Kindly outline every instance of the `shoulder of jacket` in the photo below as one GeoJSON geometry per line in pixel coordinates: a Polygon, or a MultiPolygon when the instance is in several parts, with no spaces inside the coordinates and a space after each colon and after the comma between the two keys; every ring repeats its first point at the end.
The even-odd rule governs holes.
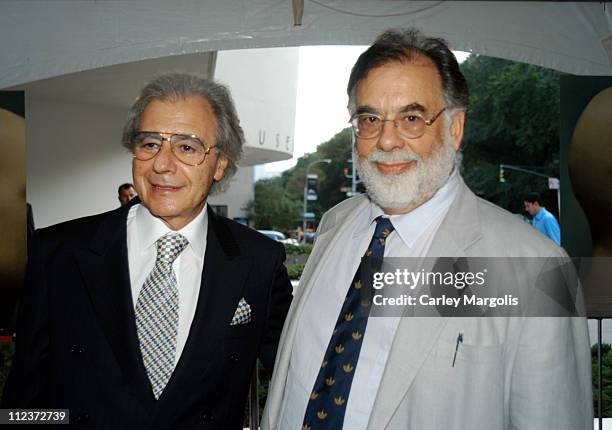
{"type": "Polygon", "coordinates": [[[361,194],[342,201],[337,204],[324,213],[319,224],[319,228],[324,231],[331,226],[335,225],[337,220],[341,221],[361,204],[368,200],[367,194],[361,194]]]}

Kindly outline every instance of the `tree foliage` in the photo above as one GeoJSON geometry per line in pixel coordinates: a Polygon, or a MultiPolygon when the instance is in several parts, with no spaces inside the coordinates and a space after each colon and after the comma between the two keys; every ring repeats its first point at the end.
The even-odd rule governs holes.
{"type": "Polygon", "coordinates": [[[522,212],[522,196],[529,191],[539,191],[550,204],[548,208],[555,212],[555,194],[548,191],[548,179],[516,171],[506,170],[506,184],[498,181],[500,164],[524,166],[544,174],[559,177],[559,157],[558,119],[559,115],[559,72],[530,65],[490,57],[470,56],[461,66],[470,88],[470,106],[463,144],[463,176],[472,190],[482,197],[514,212],[522,212]]]}
{"type": "Polygon", "coordinates": [[[320,170],[323,174],[317,184],[318,192],[318,200],[314,206],[315,214],[318,220],[325,211],[347,198],[346,193],[341,191],[341,187],[350,185],[350,180],[345,177],[345,168],[350,170],[351,150],[352,141],[350,128],[346,128],[326,142],[318,146],[316,154],[318,158],[324,158],[331,159],[332,163],[320,165],[320,170]]]}
{"type": "Polygon", "coordinates": [[[263,179],[256,182],[254,200],[248,203],[246,208],[248,215],[258,229],[274,229],[282,231],[289,231],[301,223],[303,206],[303,193],[306,176],[306,168],[314,161],[327,158],[333,160],[328,164],[320,163],[312,166],[309,173],[318,175],[317,186],[318,201],[308,201],[308,212],[314,212],[317,221],[325,211],[346,198],[346,193],[341,192],[340,188],[349,184],[349,179],[345,178],[344,168],[350,168],[351,148],[351,133],[349,127],[338,133],[328,141],[319,145],[316,152],[299,158],[296,166],[283,172],[280,176],[269,179],[263,179]]]}
{"type": "MultiPolygon", "coordinates": [[[[608,344],[601,344],[602,370],[602,417],[612,417],[612,346],[608,344]]],[[[597,350],[597,345],[593,345],[591,348],[592,364],[592,375],[593,399],[595,415],[597,415],[598,407],[598,373],[597,350]]]]}
{"type": "Polygon", "coordinates": [[[283,231],[287,231],[297,218],[301,217],[301,204],[293,198],[291,194],[286,192],[281,177],[260,180],[255,183],[254,194],[254,199],[249,202],[245,208],[247,215],[258,229],[267,229],[283,231]]]}

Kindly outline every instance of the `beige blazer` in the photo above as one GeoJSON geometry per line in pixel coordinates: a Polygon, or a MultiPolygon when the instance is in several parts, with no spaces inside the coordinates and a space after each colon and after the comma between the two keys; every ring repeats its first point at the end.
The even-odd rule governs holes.
{"type": "MultiPolygon", "coordinates": [[[[524,429],[585,430],[593,427],[590,348],[586,320],[582,318],[491,318],[412,317],[401,318],[368,424],[368,430],[394,429],[429,430],[481,430],[524,429]],[[455,365],[451,367],[458,333],[463,333],[465,341],[460,346],[455,365]]],[[[564,251],[543,235],[510,213],[474,195],[461,180],[459,192],[432,243],[428,256],[479,257],[553,257],[565,255],[564,251]]],[[[282,333],[262,424],[263,430],[299,430],[279,428],[279,421],[297,323],[321,266],[319,262],[326,258],[332,244],[369,204],[366,196],[360,196],[344,201],[325,214],[319,227],[316,243],[304,271],[282,333]]],[[[533,278],[527,273],[514,273],[518,286],[533,278]]],[[[546,258],[532,259],[540,262],[546,258]]]]}

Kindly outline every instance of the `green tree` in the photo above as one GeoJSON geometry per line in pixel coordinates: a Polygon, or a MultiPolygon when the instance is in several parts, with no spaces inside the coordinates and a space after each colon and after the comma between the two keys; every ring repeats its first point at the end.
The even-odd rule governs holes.
{"type": "Polygon", "coordinates": [[[253,222],[257,229],[270,229],[284,231],[288,231],[297,219],[301,218],[301,203],[284,190],[282,177],[277,177],[256,181],[254,189],[254,199],[247,204],[245,208],[247,215],[253,222]]]}
{"type": "Polygon", "coordinates": [[[559,115],[559,72],[526,64],[482,56],[471,56],[460,66],[470,87],[470,106],[463,144],[463,175],[469,187],[482,197],[514,212],[523,212],[522,197],[527,191],[539,191],[549,202],[549,209],[556,209],[555,194],[548,191],[548,179],[510,170],[506,171],[507,183],[498,182],[499,164],[542,167],[538,172],[558,177],[559,159],[558,121],[559,115]]]}
{"type": "Polygon", "coordinates": [[[305,177],[305,170],[307,165],[316,160],[323,159],[331,159],[331,163],[325,164],[319,164],[312,168],[310,172],[318,174],[317,185],[318,200],[308,202],[308,211],[315,213],[316,220],[320,220],[323,213],[338,203],[347,198],[346,193],[341,191],[342,187],[350,185],[350,180],[345,177],[345,168],[350,171],[351,147],[351,131],[349,127],[338,133],[329,140],[319,145],[316,152],[300,158],[294,172],[287,173],[293,178],[291,182],[299,183],[300,189],[300,196],[302,196],[305,177]]]}
{"type": "Polygon", "coordinates": [[[350,174],[351,166],[349,161],[351,158],[352,132],[350,128],[346,128],[327,141],[318,146],[317,153],[320,158],[327,158],[332,160],[332,163],[321,165],[321,169],[325,174],[318,182],[318,191],[319,197],[316,214],[318,220],[325,211],[347,198],[346,193],[341,191],[341,187],[350,186],[350,180],[345,177],[345,168],[350,174]]]}
{"type": "MultiPolygon", "coordinates": [[[[602,417],[612,417],[612,346],[608,344],[602,344],[601,348],[602,364],[602,417]]],[[[593,401],[595,414],[597,414],[598,390],[598,375],[597,352],[597,345],[593,345],[591,349],[592,363],[593,401]]]]}
{"type": "Polygon", "coordinates": [[[341,192],[339,188],[351,184],[345,176],[344,168],[350,169],[351,147],[351,129],[346,128],[327,141],[319,145],[316,152],[300,157],[294,167],[285,171],[278,177],[256,181],[254,200],[248,203],[246,208],[248,216],[254,223],[257,228],[266,229],[271,228],[282,231],[287,231],[292,229],[301,222],[303,206],[303,193],[307,166],[314,161],[327,158],[333,161],[328,164],[318,164],[312,167],[309,173],[313,173],[318,175],[317,185],[318,201],[308,201],[308,212],[315,212],[315,216],[318,221],[323,213],[333,206],[346,198],[346,193],[341,192]]]}

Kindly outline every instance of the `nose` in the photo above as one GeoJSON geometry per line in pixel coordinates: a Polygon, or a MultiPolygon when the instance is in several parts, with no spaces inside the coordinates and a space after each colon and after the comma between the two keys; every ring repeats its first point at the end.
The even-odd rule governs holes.
{"type": "Polygon", "coordinates": [[[395,120],[385,120],[382,125],[382,129],[378,138],[377,145],[378,148],[384,151],[391,151],[397,148],[400,149],[404,148],[405,144],[405,140],[399,135],[395,120]]]}
{"type": "Polygon", "coordinates": [[[153,170],[157,173],[162,173],[174,171],[176,168],[176,163],[177,161],[172,151],[170,143],[164,144],[165,140],[164,140],[158,153],[154,156],[153,170]]]}

